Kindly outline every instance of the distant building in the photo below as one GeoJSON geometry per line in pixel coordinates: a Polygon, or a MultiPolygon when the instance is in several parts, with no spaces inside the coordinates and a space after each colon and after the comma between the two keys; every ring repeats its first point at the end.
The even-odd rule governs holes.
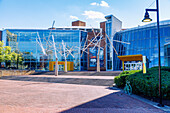
{"type": "Polygon", "coordinates": [[[73,22],[72,21],[72,26],[86,26],[86,23],[82,21],[78,20],[73,22]]]}

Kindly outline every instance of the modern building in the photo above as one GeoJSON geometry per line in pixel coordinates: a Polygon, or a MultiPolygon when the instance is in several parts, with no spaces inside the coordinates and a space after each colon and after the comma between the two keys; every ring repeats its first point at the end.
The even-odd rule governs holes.
{"type": "MultiPolygon", "coordinates": [[[[67,56],[68,66],[70,71],[74,70],[75,71],[87,70],[92,71],[96,70],[97,66],[97,61],[98,47],[93,44],[87,47],[88,43],[94,43],[102,37],[101,46],[99,55],[100,61],[100,69],[103,71],[107,71],[122,70],[124,66],[126,70],[133,69],[141,69],[141,67],[137,68],[137,66],[142,66],[141,60],[143,56],[146,56],[147,60],[146,66],[149,68],[154,66],[158,66],[158,47],[157,28],[156,23],[154,23],[129,29],[122,29],[122,22],[113,15],[109,15],[105,17],[106,21],[100,23],[100,28],[86,27],[86,23],[81,21],[76,21],[72,22],[72,26],[68,27],[61,27],[45,29],[6,29],[2,31],[2,39],[7,46],[11,46],[13,51],[17,51],[22,53],[24,59],[22,69],[48,70],[53,70],[55,62],[55,55],[52,36],[54,36],[54,41],[56,44],[57,53],[59,64],[59,70],[63,70],[65,65],[63,61],[65,60],[64,54],[63,43],[70,52],[69,52],[67,56]],[[140,60],[128,61],[123,62],[117,57],[122,56],[127,56],[127,55],[140,57],[140,60]],[[83,47],[87,48],[86,52],[81,51],[83,47]],[[96,37],[97,36],[96,40],[92,40],[96,37]],[[117,51],[116,55],[115,49],[117,51]],[[44,51],[42,48],[43,45],[44,51]],[[48,55],[43,54],[47,53],[48,55]]],[[[161,46],[161,66],[170,66],[170,20],[160,22],[161,46]]]]}
{"type": "MultiPolygon", "coordinates": [[[[102,32],[102,28],[95,28],[83,26],[82,24],[79,26],[75,26],[76,25],[80,25],[76,23],[85,23],[86,22],[77,21],[72,23],[75,25],[70,27],[63,27],[44,29],[7,29],[3,30],[3,40],[5,44],[5,46],[10,46],[12,49],[12,51],[17,51],[23,54],[23,59],[24,57],[22,69],[26,69],[45,70],[54,70],[51,68],[54,68],[55,55],[52,36],[54,36],[54,40],[56,44],[57,53],[59,64],[59,70],[63,70],[65,66],[63,62],[61,62],[65,60],[64,55],[64,51],[62,43],[64,42],[66,47],[66,48],[71,52],[67,54],[68,68],[70,63],[72,67],[69,69],[72,70],[78,71],[83,70],[96,70],[96,62],[97,60],[94,63],[94,59],[97,59],[97,52],[97,48],[94,48],[92,52],[91,49],[95,46],[93,45],[89,46],[86,52],[82,52],[82,48],[87,46],[91,41],[98,33],[102,32]],[[44,54],[43,50],[43,48],[46,54],[47,52],[47,55],[44,54]]],[[[106,61],[104,56],[104,52],[105,50],[104,49],[100,51],[101,70],[106,70],[104,60],[106,61]]],[[[97,36],[98,40],[102,34],[101,34],[97,36]]],[[[105,44],[101,44],[102,46],[105,46],[105,44]]]]}
{"type": "Polygon", "coordinates": [[[106,46],[106,56],[107,60],[106,65],[106,70],[113,70],[114,64],[113,59],[113,55],[114,51],[112,46],[110,42],[111,41],[112,42],[113,42],[113,38],[116,33],[117,32],[121,31],[122,27],[122,23],[119,19],[112,15],[109,15],[104,18],[106,18],[105,27],[105,31],[107,35],[105,36],[107,45],[106,46]],[[108,40],[110,39],[110,41],[108,40]]]}
{"type": "MultiPolygon", "coordinates": [[[[79,21],[76,21],[72,22],[72,26],[66,27],[58,27],[54,29],[59,30],[80,30],[86,32],[87,32],[87,40],[82,40],[82,41],[81,45],[83,49],[83,45],[85,47],[93,40],[96,35],[97,37],[97,41],[103,34],[103,40],[101,42],[101,48],[104,48],[100,50],[100,68],[102,71],[106,71],[106,54],[105,56],[106,51],[105,44],[106,46],[105,41],[105,33],[104,35],[105,31],[104,32],[105,28],[102,28],[105,27],[105,21],[102,27],[102,24],[101,24],[100,28],[98,28],[86,27],[86,23],[78,20],[79,21]]],[[[92,45],[88,47],[87,52],[83,52],[83,56],[80,58],[82,58],[81,63],[82,67],[83,66],[85,67],[80,70],[82,70],[95,71],[97,68],[97,56],[98,48],[92,48],[96,45],[92,44],[90,44],[92,45]],[[90,54],[87,54],[88,53],[90,54]]],[[[93,41],[94,43],[96,42],[94,41],[93,41]]],[[[81,52],[82,54],[82,51],[81,52]]]]}
{"type": "MultiPolygon", "coordinates": [[[[127,42],[131,43],[129,44],[113,42],[114,46],[117,51],[119,55],[113,54],[113,70],[121,70],[122,68],[122,64],[118,56],[129,55],[135,55],[140,54],[147,57],[147,67],[150,68],[156,66],[158,66],[158,45],[157,28],[157,24],[155,23],[151,23],[153,24],[150,24],[129,29],[118,32],[114,35],[113,39],[116,40],[127,42]]],[[[161,21],[160,24],[160,38],[161,50],[160,48],[161,54],[160,52],[161,58],[161,66],[170,66],[170,20],[166,20],[168,21],[161,21]]],[[[128,70],[129,66],[133,66],[134,67],[137,62],[133,61],[124,62],[128,70]]]]}
{"type": "Polygon", "coordinates": [[[165,57],[164,62],[165,62],[165,66],[170,66],[170,42],[164,45],[164,59],[165,57]]]}
{"type": "Polygon", "coordinates": [[[64,43],[67,48],[68,49],[72,49],[71,53],[67,57],[67,61],[75,62],[74,63],[74,70],[80,71],[82,69],[86,67],[82,66],[81,65],[80,48],[81,44],[81,40],[85,40],[83,39],[87,37],[87,32],[86,32],[79,30],[57,30],[39,29],[7,29],[3,31],[3,40],[6,46],[10,46],[12,49],[12,51],[18,51],[22,53],[24,58],[23,65],[23,69],[27,69],[44,70],[49,70],[49,65],[50,61],[55,61],[56,58],[54,52],[54,48],[52,43],[53,41],[52,36],[54,36],[54,40],[56,44],[57,53],[58,59],[59,61],[63,61],[65,60],[63,54],[63,47],[62,42],[64,42],[64,43]],[[46,56],[43,52],[42,46],[43,48],[47,55],[46,56]],[[48,35],[52,34],[51,35],[51,36],[48,35]]]}

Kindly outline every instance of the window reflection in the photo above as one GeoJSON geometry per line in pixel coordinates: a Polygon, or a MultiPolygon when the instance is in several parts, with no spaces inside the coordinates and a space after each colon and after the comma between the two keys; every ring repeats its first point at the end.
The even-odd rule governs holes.
{"type": "MultiPolygon", "coordinates": [[[[8,31],[7,38],[8,39],[9,36],[14,37],[14,35],[17,40],[7,40],[7,44],[13,48],[13,52],[14,50],[18,50],[23,53],[23,64],[22,69],[42,70],[49,70],[49,62],[51,61],[55,61],[54,49],[52,45],[53,40],[52,39],[52,34],[54,37],[54,39],[56,43],[56,47],[59,53],[58,54],[58,59],[59,61],[63,61],[64,59],[62,55],[63,51],[62,46],[62,39],[66,45],[68,49],[72,49],[72,53],[67,56],[67,60],[70,61],[74,62],[74,69],[76,70],[80,70],[80,54],[79,56],[80,51],[79,46],[80,48],[80,39],[86,38],[87,33],[82,31],[76,30],[53,30],[52,33],[51,30],[28,30],[30,29],[22,30],[14,29],[10,29],[6,31],[8,31]],[[36,40],[38,37],[37,33],[38,33],[43,46],[48,56],[45,56],[42,51],[42,49],[36,40]],[[50,33],[51,31],[51,37],[50,35],[49,37],[50,33]],[[48,39],[48,43],[47,41],[48,39]],[[74,55],[74,59],[73,57],[74,55]]],[[[87,62],[87,59],[84,59],[84,62],[87,62]]]]}
{"type": "MultiPolygon", "coordinates": [[[[149,67],[157,66],[158,64],[158,44],[157,31],[157,27],[148,27],[144,28],[138,28],[130,30],[127,30],[116,33],[115,37],[113,38],[126,42],[130,42],[130,45],[121,44],[117,44],[120,45],[118,46],[115,46],[118,51],[119,55],[129,55],[142,54],[143,56],[147,56],[148,60],[150,61],[149,63],[149,67]],[[121,45],[126,48],[122,49],[121,49],[118,47],[121,45]],[[120,54],[123,53],[124,51],[124,54],[120,54]],[[126,51],[123,50],[125,49],[126,51]]],[[[161,39],[160,37],[161,45],[161,65],[164,66],[170,66],[169,61],[170,63],[170,56],[167,56],[167,52],[169,52],[170,54],[170,49],[166,49],[168,48],[163,46],[167,43],[170,43],[166,40],[170,37],[170,27],[169,25],[165,25],[160,27],[160,31],[161,39]]],[[[120,60],[115,56],[113,59],[114,65],[114,70],[121,70],[122,64],[120,60]]],[[[117,45],[116,43],[115,45],[117,45]]]]}

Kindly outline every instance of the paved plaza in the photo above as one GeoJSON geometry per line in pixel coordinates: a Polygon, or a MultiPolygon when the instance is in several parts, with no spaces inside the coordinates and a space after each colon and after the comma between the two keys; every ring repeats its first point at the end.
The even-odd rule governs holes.
{"type": "Polygon", "coordinates": [[[116,88],[109,88],[113,83],[114,76],[82,76],[64,75],[55,77],[54,75],[31,75],[27,76],[12,76],[2,77],[0,80],[0,113],[56,113],[60,112],[65,113],[164,113],[163,111],[148,104],[134,98],[125,94],[120,90],[116,88]]]}

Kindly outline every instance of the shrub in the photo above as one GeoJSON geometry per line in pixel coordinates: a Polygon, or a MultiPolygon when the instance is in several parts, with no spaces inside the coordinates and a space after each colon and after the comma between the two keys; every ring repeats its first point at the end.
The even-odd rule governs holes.
{"type": "MultiPolygon", "coordinates": [[[[132,87],[133,90],[132,90],[134,94],[141,94],[152,97],[158,97],[159,95],[159,80],[158,67],[154,67],[149,69],[148,69],[146,74],[143,74],[142,71],[135,72],[135,71],[122,72],[119,76],[115,77],[115,82],[118,87],[124,87],[125,85],[126,80],[130,81],[130,83],[132,87]]],[[[162,86],[163,98],[170,99],[170,67],[161,67],[162,86]]]]}
{"type": "Polygon", "coordinates": [[[130,71],[125,71],[119,74],[119,76],[116,76],[114,79],[114,83],[116,83],[117,87],[122,88],[125,86],[126,82],[126,77],[137,72],[141,72],[138,70],[134,70],[130,71]]]}

